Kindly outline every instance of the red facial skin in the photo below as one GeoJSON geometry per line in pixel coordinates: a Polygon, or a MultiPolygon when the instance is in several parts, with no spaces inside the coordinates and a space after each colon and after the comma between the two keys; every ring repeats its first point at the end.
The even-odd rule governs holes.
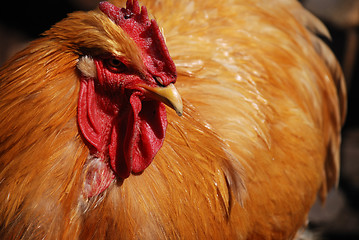
{"type": "Polygon", "coordinates": [[[159,84],[155,79],[160,77],[162,87],[175,82],[176,78],[175,65],[170,57],[162,36],[155,21],[148,19],[147,11],[143,6],[140,13],[137,1],[132,2],[128,0],[126,9],[120,9],[106,2],[100,3],[100,9],[112,19],[116,18],[115,22],[134,40],[141,52],[146,73],[141,73],[126,65],[125,59],[119,59],[113,56],[99,56],[94,58],[97,74],[96,78],[82,77],[78,105],[78,123],[80,131],[90,150],[90,154],[104,163],[100,169],[95,168],[88,173],[87,185],[92,185],[86,194],[89,197],[99,194],[107,188],[115,177],[122,179],[129,177],[131,173],[140,173],[148,167],[163,143],[167,124],[166,111],[164,104],[149,97],[145,89],[140,86],[145,85],[158,88],[159,84]],[[95,175],[100,177],[97,179],[90,179],[95,175]]]}
{"type": "MultiPolygon", "coordinates": [[[[83,135],[90,145],[92,146],[91,151],[99,157],[105,159],[108,155],[110,158],[110,166],[119,178],[127,178],[131,172],[138,173],[143,171],[151,162],[157,152],[162,145],[164,138],[167,123],[166,118],[166,111],[163,104],[147,97],[144,89],[139,86],[147,82],[135,74],[131,74],[130,69],[123,72],[117,72],[104,64],[104,60],[95,60],[98,75],[98,79],[82,78],[78,109],[78,119],[80,128],[83,135]]],[[[152,84],[155,84],[154,79],[152,84]]]]}

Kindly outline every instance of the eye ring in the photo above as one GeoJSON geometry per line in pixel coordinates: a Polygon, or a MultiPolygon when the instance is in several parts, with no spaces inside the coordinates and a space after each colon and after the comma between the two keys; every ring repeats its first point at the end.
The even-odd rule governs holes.
{"type": "Polygon", "coordinates": [[[105,63],[110,71],[118,73],[121,72],[125,71],[127,68],[127,66],[119,59],[115,57],[111,57],[106,60],[105,63]]]}

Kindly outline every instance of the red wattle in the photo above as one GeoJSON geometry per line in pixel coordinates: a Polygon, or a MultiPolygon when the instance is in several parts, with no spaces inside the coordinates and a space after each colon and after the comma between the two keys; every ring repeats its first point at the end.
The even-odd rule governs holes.
{"type": "Polygon", "coordinates": [[[145,170],[149,166],[156,154],[163,144],[167,123],[165,106],[163,104],[156,101],[141,101],[135,92],[130,98],[131,111],[126,114],[126,119],[120,120],[121,124],[114,126],[111,137],[111,142],[109,148],[110,163],[112,168],[121,178],[125,178],[129,176],[131,172],[135,173],[139,173],[145,170]]]}
{"type": "MultiPolygon", "coordinates": [[[[166,111],[164,104],[154,100],[145,98],[140,91],[129,92],[120,96],[117,95],[112,92],[106,92],[100,84],[94,82],[98,79],[82,78],[78,103],[78,123],[81,134],[86,139],[91,154],[108,166],[107,170],[114,172],[116,176],[123,179],[128,177],[131,173],[139,173],[145,170],[150,164],[163,143],[167,124],[166,111]]],[[[93,181],[87,180],[93,184],[91,192],[99,193],[106,189],[113,179],[109,177],[111,174],[104,171],[102,166],[102,170],[94,168],[88,173],[89,177],[96,175],[98,179],[93,181]],[[97,183],[101,183],[101,186],[97,186],[97,192],[96,187],[97,183]]],[[[98,74],[116,81],[113,75],[105,69],[98,66],[98,74]]],[[[125,89],[119,89],[118,93],[124,93],[125,89]]]]}

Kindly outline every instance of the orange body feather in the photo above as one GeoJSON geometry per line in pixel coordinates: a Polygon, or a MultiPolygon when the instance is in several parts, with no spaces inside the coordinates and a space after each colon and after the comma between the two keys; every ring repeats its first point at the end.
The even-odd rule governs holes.
{"type": "Polygon", "coordinates": [[[80,56],[103,53],[132,54],[137,62],[135,48],[112,21],[98,11],[74,13],[56,25],[5,64],[0,71],[0,233],[1,239],[206,239],[293,239],[298,229],[305,224],[306,216],[318,193],[323,200],[328,189],[335,185],[338,180],[340,132],[345,114],[345,87],[340,67],[330,50],[314,34],[327,34],[325,27],[295,1],[283,0],[273,3],[259,0],[241,1],[182,1],[161,0],[141,2],[155,18],[164,31],[168,48],[177,67],[178,77],[176,85],[184,100],[184,116],[180,118],[172,111],[168,110],[168,126],[164,144],[151,165],[141,175],[133,175],[121,182],[116,179],[107,190],[98,196],[88,199],[82,195],[86,173],[91,166],[87,163],[89,151],[79,133],[76,120],[79,85],[79,74],[76,64],[80,56]]]}

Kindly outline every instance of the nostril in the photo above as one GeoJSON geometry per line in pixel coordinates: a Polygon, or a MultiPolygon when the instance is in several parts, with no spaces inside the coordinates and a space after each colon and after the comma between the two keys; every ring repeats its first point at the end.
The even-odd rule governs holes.
{"type": "Polygon", "coordinates": [[[160,78],[162,77],[153,76],[154,79],[159,86],[164,87],[164,83],[162,79],[160,78]]]}

